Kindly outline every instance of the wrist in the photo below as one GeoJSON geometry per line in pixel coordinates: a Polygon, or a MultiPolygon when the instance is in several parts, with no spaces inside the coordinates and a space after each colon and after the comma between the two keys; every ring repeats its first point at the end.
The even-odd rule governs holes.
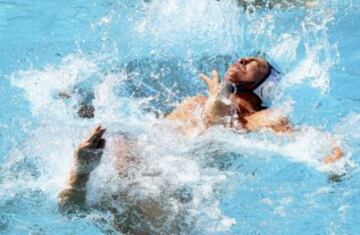
{"type": "Polygon", "coordinates": [[[77,175],[83,176],[88,175],[96,168],[97,164],[94,162],[77,161],[75,164],[74,171],[77,175]]]}

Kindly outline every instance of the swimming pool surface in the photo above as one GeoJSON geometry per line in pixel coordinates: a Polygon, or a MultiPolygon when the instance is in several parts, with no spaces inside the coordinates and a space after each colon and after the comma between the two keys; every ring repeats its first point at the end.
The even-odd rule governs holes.
{"type": "MultiPolygon", "coordinates": [[[[141,193],[150,195],[164,185],[170,189],[190,190],[191,197],[183,206],[188,211],[186,220],[191,220],[191,234],[360,234],[360,174],[359,169],[360,139],[360,20],[360,2],[355,0],[319,0],[317,5],[311,7],[295,4],[288,7],[241,7],[234,1],[196,0],[125,0],[27,1],[14,0],[0,2],[0,234],[116,234],[108,214],[92,209],[87,214],[68,218],[60,214],[57,207],[57,196],[64,184],[72,162],[74,150],[92,128],[100,123],[108,129],[107,134],[109,138],[119,131],[126,131],[138,137],[149,168],[160,173],[149,180],[142,180],[141,193]],[[190,140],[182,138],[168,130],[157,130],[158,117],[172,110],[178,102],[188,96],[207,93],[198,75],[216,69],[223,75],[228,65],[238,57],[264,54],[282,73],[282,79],[272,105],[283,110],[300,130],[292,136],[275,135],[265,130],[255,133],[238,133],[218,127],[213,128],[198,138],[190,140]],[[330,166],[324,165],[321,160],[334,143],[341,145],[346,153],[345,158],[330,166]],[[96,110],[94,119],[80,119],[77,115],[78,105],[85,100],[91,101],[96,110]],[[72,98],[58,97],[60,92],[72,93],[72,98]]],[[[110,192],[116,185],[110,180],[109,151],[105,151],[102,164],[95,170],[89,183],[89,203],[96,201],[103,192],[110,192]]]]}

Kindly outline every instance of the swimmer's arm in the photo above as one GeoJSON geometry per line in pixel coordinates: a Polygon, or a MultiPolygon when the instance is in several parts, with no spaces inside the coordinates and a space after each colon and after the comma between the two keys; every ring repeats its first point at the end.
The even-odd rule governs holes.
{"type": "Polygon", "coordinates": [[[216,97],[210,97],[207,102],[202,115],[202,119],[206,129],[216,124],[226,124],[224,120],[224,118],[230,115],[231,115],[231,107],[223,102],[219,99],[216,97]]]}
{"type": "Polygon", "coordinates": [[[78,174],[75,169],[70,173],[68,182],[65,188],[59,195],[59,209],[63,212],[72,212],[70,211],[81,209],[85,205],[86,199],[86,184],[89,178],[90,174],[78,174]]]}
{"type": "Polygon", "coordinates": [[[91,173],[96,167],[99,163],[101,158],[103,149],[105,146],[105,141],[102,137],[105,131],[101,126],[98,126],[93,132],[86,142],[80,145],[78,149],[75,154],[75,165],[74,169],[70,172],[69,179],[66,186],[59,195],[59,209],[63,212],[71,212],[75,210],[82,209],[85,204],[86,200],[86,185],[89,179],[91,173]]]}
{"type": "Polygon", "coordinates": [[[264,128],[269,128],[273,130],[274,132],[279,133],[290,133],[294,131],[294,127],[292,125],[288,120],[281,112],[281,111],[269,109],[265,109],[260,111],[259,111],[245,117],[244,116],[245,122],[245,128],[251,131],[255,131],[264,128]]]}
{"type": "Polygon", "coordinates": [[[209,98],[206,104],[204,109],[202,119],[203,117],[203,122],[206,128],[219,123],[223,120],[223,118],[231,114],[231,106],[226,104],[222,101],[221,101],[219,96],[221,89],[220,81],[220,77],[217,71],[214,70],[212,73],[212,79],[204,75],[200,75],[200,79],[204,81],[208,88],[209,94],[209,98]]]}

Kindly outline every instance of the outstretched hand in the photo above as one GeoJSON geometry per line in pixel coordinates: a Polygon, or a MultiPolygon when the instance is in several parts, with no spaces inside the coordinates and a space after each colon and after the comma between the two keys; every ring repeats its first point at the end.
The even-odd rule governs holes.
{"type": "Polygon", "coordinates": [[[210,96],[218,96],[221,91],[220,77],[217,71],[215,70],[213,70],[212,73],[212,79],[211,79],[207,76],[203,74],[200,75],[200,79],[204,81],[208,88],[208,90],[210,94],[210,96]]]}
{"type": "Polygon", "coordinates": [[[76,153],[76,170],[80,173],[89,173],[99,164],[106,141],[103,137],[103,135],[107,129],[103,128],[99,125],[94,130],[86,141],[80,145],[76,153]]]}

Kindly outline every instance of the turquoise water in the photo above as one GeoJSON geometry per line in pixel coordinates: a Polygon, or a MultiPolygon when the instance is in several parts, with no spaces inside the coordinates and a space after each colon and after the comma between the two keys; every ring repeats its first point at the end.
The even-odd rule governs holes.
{"type": "MultiPolygon", "coordinates": [[[[138,1],[33,1],[29,3],[15,1],[0,1],[0,161],[0,234],[100,234],[115,233],[108,214],[95,210],[71,219],[62,216],[57,209],[57,194],[61,191],[71,166],[73,150],[96,124],[101,123],[108,129],[107,138],[111,138],[118,131],[128,131],[139,138],[147,168],[162,173],[150,179],[140,177],[139,191],[146,195],[153,195],[155,189],[161,195],[164,184],[168,191],[184,187],[191,189],[191,201],[177,205],[187,210],[188,219],[194,221],[191,234],[360,234],[359,159],[360,101],[358,64],[360,60],[359,29],[360,5],[358,1],[323,0],[314,7],[295,6],[288,8],[241,8],[233,1],[190,0],[138,1]],[[263,53],[281,70],[283,77],[272,107],[281,108],[301,130],[292,136],[278,136],[266,131],[245,134],[214,127],[198,139],[188,140],[170,131],[156,128],[160,121],[156,118],[168,112],[185,97],[205,92],[205,87],[197,77],[199,73],[207,73],[216,68],[223,74],[230,63],[238,57],[263,53]],[[345,158],[332,166],[325,166],[320,162],[333,143],[340,144],[346,152],[345,158]],[[76,114],[79,104],[86,96],[83,91],[93,94],[92,103],[96,110],[94,119],[80,119],[76,114]],[[73,99],[58,98],[59,91],[73,94],[73,99]]],[[[103,192],[111,192],[117,185],[112,181],[111,152],[106,150],[101,164],[89,182],[89,204],[95,203],[103,192]]]]}

